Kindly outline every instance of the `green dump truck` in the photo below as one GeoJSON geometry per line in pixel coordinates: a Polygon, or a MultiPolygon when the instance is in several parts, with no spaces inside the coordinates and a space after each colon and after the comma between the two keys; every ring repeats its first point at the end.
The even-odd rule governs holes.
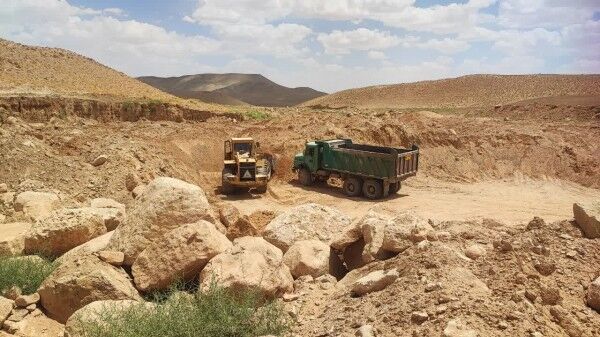
{"type": "Polygon", "coordinates": [[[326,182],[331,176],[343,179],[343,192],[349,196],[358,196],[363,195],[370,199],[376,199],[396,193],[400,189],[402,181],[411,176],[416,175],[418,169],[419,151],[418,146],[414,145],[409,149],[377,146],[352,143],[351,139],[337,139],[307,142],[304,151],[294,157],[293,170],[297,172],[299,182],[306,186],[319,182],[326,182]]]}

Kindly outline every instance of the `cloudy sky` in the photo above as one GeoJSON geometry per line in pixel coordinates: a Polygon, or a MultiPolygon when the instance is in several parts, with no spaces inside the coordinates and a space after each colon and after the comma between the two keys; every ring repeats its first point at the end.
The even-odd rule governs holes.
{"type": "Polygon", "coordinates": [[[600,0],[168,0],[0,0],[0,37],[27,44],[67,48],[133,76],[147,75],[168,76],[209,72],[261,73],[279,83],[290,86],[308,86],[329,92],[353,87],[441,78],[477,73],[519,74],[524,73],[600,73],[600,0]]]}

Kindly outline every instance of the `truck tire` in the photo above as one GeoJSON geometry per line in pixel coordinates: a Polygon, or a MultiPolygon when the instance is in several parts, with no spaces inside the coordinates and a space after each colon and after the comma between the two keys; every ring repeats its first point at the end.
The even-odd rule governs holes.
{"type": "Polygon", "coordinates": [[[394,183],[390,183],[389,188],[389,192],[390,194],[394,194],[398,192],[400,190],[401,186],[401,182],[398,182],[394,183]]]}
{"type": "Polygon", "coordinates": [[[313,185],[314,181],[313,177],[309,170],[305,168],[302,168],[298,170],[298,179],[301,184],[305,186],[309,186],[313,185]]]}
{"type": "Polygon", "coordinates": [[[383,193],[383,187],[381,182],[377,180],[373,179],[369,179],[364,181],[363,186],[363,195],[370,199],[378,199],[382,197],[383,193]]]}
{"type": "Polygon", "coordinates": [[[356,177],[349,177],[344,181],[343,188],[344,194],[345,194],[352,197],[359,196],[362,192],[362,180],[356,177]]]}

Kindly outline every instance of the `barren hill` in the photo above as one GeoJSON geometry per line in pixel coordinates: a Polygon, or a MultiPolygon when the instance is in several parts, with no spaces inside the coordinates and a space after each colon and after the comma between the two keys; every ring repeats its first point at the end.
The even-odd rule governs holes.
{"type": "Polygon", "coordinates": [[[401,84],[375,86],[346,90],[312,100],[302,105],[307,106],[338,108],[349,106],[367,108],[424,108],[463,107],[485,107],[525,100],[545,97],[564,96],[595,96],[600,95],[600,75],[470,75],[457,78],[401,84]]]}
{"type": "Polygon", "coordinates": [[[292,106],[325,95],[325,93],[306,87],[290,88],[275,83],[259,74],[246,74],[231,73],[227,74],[203,74],[164,78],[149,76],[138,79],[157,88],[183,98],[199,98],[209,102],[234,105],[249,104],[260,106],[292,106]]]}
{"type": "Polygon", "coordinates": [[[46,95],[51,94],[81,96],[103,96],[156,99],[168,101],[176,98],[137,80],[88,58],[64,49],[28,46],[0,39],[0,93],[9,94],[13,93],[24,94],[39,94],[46,95]]]}

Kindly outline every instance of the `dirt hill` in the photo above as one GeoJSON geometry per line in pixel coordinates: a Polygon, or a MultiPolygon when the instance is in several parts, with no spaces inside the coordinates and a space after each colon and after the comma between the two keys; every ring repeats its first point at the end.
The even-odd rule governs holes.
{"type": "Polygon", "coordinates": [[[108,96],[165,100],[171,100],[175,98],[137,80],[88,58],[64,49],[28,46],[0,39],[0,93],[7,94],[15,93],[22,94],[51,94],[85,96],[108,96]]]}
{"type": "Polygon", "coordinates": [[[563,96],[600,96],[600,75],[470,75],[457,78],[401,84],[375,86],[346,90],[312,100],[303,104],[305,106],[338,108],[351,106],[365,108],[436,108],[485,107],[544,97],[563,96]]]}
{"type": "Polygon", "coordinates": [[[250,104],[260,106],[293,106],[326,94],[307,87],[289,88],[275,83],[259,74],[232,74],[203,74],[164,78],[150,76],[138,78],[144,82],[162,90],[183,98],[199,98],[205,101],[214,103],[234,105],[250,104]]]}

